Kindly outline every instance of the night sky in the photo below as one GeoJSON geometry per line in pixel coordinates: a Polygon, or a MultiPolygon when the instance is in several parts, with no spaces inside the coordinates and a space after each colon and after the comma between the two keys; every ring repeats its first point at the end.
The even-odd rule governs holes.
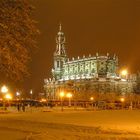
{"type": "Polygon", "coordinates": [[[56,47],[55,41],[55,37],[58,30],[59,23],[62,22],[62,30],[64,31],[66,38],[66,47],[67,53],[69,57],[74,57],[86,55],[90,54],[95,55],[97,51],[98,53],[106,55],[107,52],[113,55],[114,53],[119,56],[119,61],[120,67],[128,68],[129,72],[133,73],[140,70],[140,38],[140,0],[33,0],[32,3],[36,8],[35,13],[35,18],[38,22],[38,28],[40,29],[41,33],[38,40],[38,52],[33,56],[30,68],[31,77],[25,81],[25,87],[28,89],[32,88],[34,92],[43,92],[44,78],[48,78],[51,77],[51,70],[53,63],[53,53],[56,47]]]}

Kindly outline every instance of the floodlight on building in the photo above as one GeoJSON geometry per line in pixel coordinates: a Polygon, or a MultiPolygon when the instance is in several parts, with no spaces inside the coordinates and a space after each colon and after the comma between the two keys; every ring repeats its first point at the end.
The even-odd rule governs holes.
{"type": "Polygon", "coordinates": [[[121,71],[121,75],[124,76],[126,76],[128,73],[129,72],[125,69],[121,71]]]}

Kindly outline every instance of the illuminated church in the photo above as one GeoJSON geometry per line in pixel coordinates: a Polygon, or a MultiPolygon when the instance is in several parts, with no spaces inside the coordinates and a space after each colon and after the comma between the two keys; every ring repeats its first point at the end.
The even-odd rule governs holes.
{"type": "Polygon", "coordinates": [[[52,78],[46,79],[44,81],[45,83],[44,88],[48,97],[51,99],[58,99],[60,91],[72,92],[74,94],[78,94],[78,93],[82,95],[81,98],[84,97],[88,98],[88,93],[90,97],[90,95],[96,92],[101,93],[109,93],[111,92],[121,94],[132,93],[134,89],[135,83],[135,76],[128,75],[127,73],[123,75],[119,75],[118,70],[118,57],[115,55],[111,56],[107,53],[106,55],[100,55],[97,53],[94,55],[89,55],[88,57],[84,56],[81,59],[79,56],[76,58],[69,59],[66,52],[65,45],[65,37],[60,24],[59,29],[59,30],[56,37],[56,49],[54,53],[54,65],[52,69],[52,78]]]}

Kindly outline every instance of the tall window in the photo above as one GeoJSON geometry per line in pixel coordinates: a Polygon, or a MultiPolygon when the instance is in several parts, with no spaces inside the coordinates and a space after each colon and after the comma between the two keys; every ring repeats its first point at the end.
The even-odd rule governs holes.
{"type": "Polygon", "coordinates": [[[58,60],[57,63],[57,68],[59,68],[60,64],[58,60]]]}
{"type": "Polygon", "coordinates": [[[95,69],[94,68],[90,71],[93,73],[95,73],[95,69]]]}

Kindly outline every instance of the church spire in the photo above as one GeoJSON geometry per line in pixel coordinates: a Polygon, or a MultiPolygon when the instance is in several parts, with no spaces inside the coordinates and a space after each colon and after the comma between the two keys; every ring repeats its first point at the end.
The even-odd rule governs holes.
{"type": "Polygon", "coordinates": [[[62,26],[63,25],[59,24],[59,28],[58,32],[56,36],[56,49],[54,53],[54,69],[52,71],[53,74],[55,79],[57,79],[57,80],[62,78],[61,75],[62,77],[63,65],[67,60],[67,57],[65,49],[65,36],[62,30],[62,26]]]}
{"type": "Polygon", "coordinates": [[[59,30],[56,37],[56,48],[55,55],[62,55],[66,56],[65,47],[65,37],[63,32],[62,31],[62,26],[60,22],[59,26],[59,30]]]}
{"type": "Polygon", "coordinates": [[[61,31],[62,30],[62,26],[60,22],[59,27],[59,31],[61,31]]]}

